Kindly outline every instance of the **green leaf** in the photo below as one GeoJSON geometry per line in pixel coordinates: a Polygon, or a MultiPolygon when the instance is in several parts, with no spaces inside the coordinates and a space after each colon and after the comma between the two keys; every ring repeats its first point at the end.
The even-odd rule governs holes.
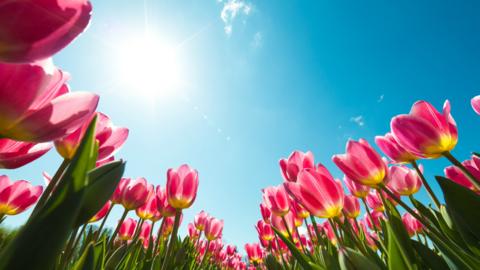
{"type": "Polygon", "coordinates": [[[85,188],[85,192],[81,207],[75,223],[77,227],[85,223],[97,213],[106,203],[113,193],[124,172],[125,166],[125,162],[120,160],[121,161],[115,161],[94,169],[88,173],[89,183],[85,188]]]}
{"type": "Polygon", "coordinates": [[[104,252],[105,251],[103,242],[96,243],[98,244],[88,243],[87,247],[82,255],[73,267],[73,270],[95,270],[103,268],[104,252]]]}
{"type": "Polygon", "coordinates": [[[417,241],[413,240],[411,240],[412,245],[415,249],[424,263],[429,269],[442,270],[446,270],[450,269],[444,259],[429,248],[421,243],[417,241]]]}
{"type": "Polygon", "coordinates": [[[298,250],[296,246],[280,232],[274,227],[272,225],[272,228],[277,235],[287,246],[295,259],[299,262],[302,267],[306,270],[314,269],[309,263],[309,261],[307,257],[302,253],[298,250]]]}
{"type": "Polygon", "coordinates": [[[83,198],[84,188],[87,184],[87,173],[92,167],[92,160],[96,155],[94,152],[94,134],[96,119],[94,118],[90,124],[70,164],[61,178],[57,186],[50,197],[42,208],[37,211],[35,215],[32,215],[13,241],[6,247],[5,247],[0,255],[0,270],[13,269],[52,269],[60,252],[63,248],[71,232],[78,213],[80,208],[80,204],[83,198]]]}
{"type": "Polygon", "coordinates": [[[359,252],[347,247],[340,250],[339,255],[339,262],[341,270],[382,270],[376,264],[359,252]]]}
{"type": "Polygon", "coordinates": [[[122,260],[122,259],[126,253],[127,249],[127,247],[126,245],[122,245],[111,254],[106,263],[105,269],[110,270],[112,270],[117,269],[117,268],[122,260]]]}
{"type": "Polygon", "coordinates": [[[274,256],[270,254],[269,253],[265,259],[265,265],[266,265],[268,270],[283,270],[283,269],[282,265],[278,262],[274,256]]]}

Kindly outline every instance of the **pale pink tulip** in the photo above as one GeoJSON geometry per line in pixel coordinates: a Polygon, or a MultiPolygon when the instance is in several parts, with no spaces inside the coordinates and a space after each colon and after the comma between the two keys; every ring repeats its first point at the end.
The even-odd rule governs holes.
{"type": "Polygon", "coordinates": [[[51,143],[39,143],[37,144],[33,143],[16,141],[8,139],[0,139],[0,168],[7,169],[15,169],[23,166],[35,160],[40,157],[46,153],[51,149],[52,145],[51,143]]]}

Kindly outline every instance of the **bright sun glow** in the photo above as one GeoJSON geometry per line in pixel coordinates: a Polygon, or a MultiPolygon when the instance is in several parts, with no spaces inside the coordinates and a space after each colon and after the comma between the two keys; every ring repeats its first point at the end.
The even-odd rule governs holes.
{"type": "Polygon", "coordinates": [[[117,44],[115,56],[116,60],[116,69],[118,69],[118,80],[135,94],[150,98],[156,98],[161,96],[173,94],[179,88],[181,81],[181,71],[176,47],[150,35],[131,38],[117,44]]]}

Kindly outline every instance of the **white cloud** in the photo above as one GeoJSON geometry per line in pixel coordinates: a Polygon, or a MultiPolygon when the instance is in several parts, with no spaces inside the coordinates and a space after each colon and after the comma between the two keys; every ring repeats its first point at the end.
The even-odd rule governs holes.
{"type": "Polygon", "coordinates": [[[365,123],[364,119],[362,115],[358,115],[360,116],[355,116],[350,118],[350,121],[355,123],[359,126],[361,127],[365,125],[365,123]]]}
{"type": "Polygon", "coordinates": [[[223,4],[223,8],[220,15],[221,18],[224,23],[224,30],[227,35],[231,35],[233,28],[233,23],[236,17],[240,15],[244,15],[247,16],[251,13],[252,9],[252,5],[242,0],[227,0],[225,1],[219,0],[216,1],[223,4]]]}
{"type": "Polygon", "coordinates": [[[251,40],[250,46],[253,48],[261,48],[263,44],[263,36],[261,32],[256,32],[253,37],[252,42],[251,40]]]}
{"type": "Polygon", "coordinates": [[[386,95],[382,94],[381,94],[377,100],[378,103],[382,102],[384,100],[384,96],[386,95]]]}

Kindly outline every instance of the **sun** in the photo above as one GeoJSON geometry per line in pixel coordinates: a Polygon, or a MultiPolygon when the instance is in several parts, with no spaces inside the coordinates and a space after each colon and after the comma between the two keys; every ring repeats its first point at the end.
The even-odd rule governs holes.
{"type": "Polygon", "coordinates": [[[182,80],[180,64],[177,47],[153,35],[144,34],[139,36],[132,37],[119,42],[115,45],[115,67],[118,77],[118,82],[130,90],[134,94],[153,99],[175,93],[181,85],[182,80]]]}

